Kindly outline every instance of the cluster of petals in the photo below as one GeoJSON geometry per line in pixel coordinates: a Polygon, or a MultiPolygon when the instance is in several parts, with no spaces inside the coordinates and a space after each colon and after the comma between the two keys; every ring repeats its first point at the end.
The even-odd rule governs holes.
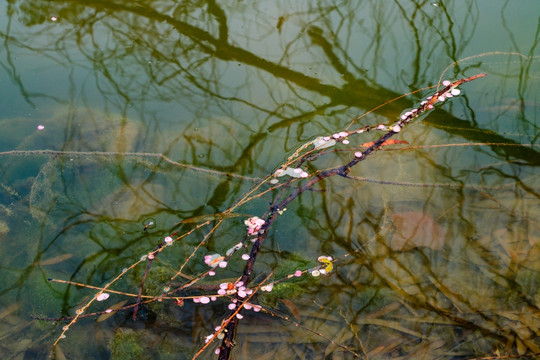
{"type": "Polygon", "coordinates": [[[223,260],[225,259],[225,258],[219,254],[209,254],[204,256],[204,263],[213,268],[219,266],[220,268],[224,268],[227,266],[227,262],[223,260]]]}
{"type": "Polygon", "coordinates": [[[203,296],[199,297],[193,298],[193,302],[196,303],[208,304],[209,303],[212,301],[216,301],[217,299],[217,297],[215,296],[209,296],[211,297],[206,296],[203,296]]]}
{"type": "Polygon", "coordinates": [[[258,312],[262,309],[260,305],[253,305],[249,303],[245,303],[244,305],[244,309],[249,310],[254,310],[252,311],[258,312]]]}
{"type": "Polygon", "coordinates": [[[219,285],[220,289],[218,290],[218,294],[221,295],[230,295],[236,293],[239,297],[243,298],[253,293],[253,290],[246,287],[242,281],[239,281],[234,284],[227,282],[222,283],[219,285]]]}
{"type": "Polygon", "coordinates": [[[315,147],[315,149],[322,149],[330,147],[336,144],[336,141],[333,139],[327,136],[325,137],[317,137],[314,141],[313,139],[313,144],[315,147]]]}
{"type": "MultiPolygon", "coordinates": [[[[336,133],[332,135],[332,138],[338,140],[336,139],[345,138],[349,135],[347,132],[343,131],[343,132],[336,133]]],[[[332,140],[331,139],[331,137],[324,137],[323,140],[328,141],[332,140]]]]}
{"type": "Polygon", "coordinates": [[[284,169],[279,169],[273,174],[277,177],[281,177],[287,175],[296,178],[304,178],[308,177],[309,174],[305,171],[300,168],[287,167],[284,169]]]}
{"type": "Polygon", "coordinates": [[[333,258],[330,256],[324,256],[324,255],[318,257],[318,261],[323,264],[322,265],[312,268],[308,270],[308,273],[313,276],[316,277],[320,276],[322,274],[327,274],[331,272],[333,268],[333,258]]]}
{"type": "Polygon", "coordinates": [[[254,216],[244,221],[245,225],[247,226],[248,234],[249,235],[256,235],[261,229],[262,225],[264,225],[265,221],[256,216],[254,216]]]}
{"type": "MultiPolygon", "coordinates": [[[[213,339],[214,338],[214,334],[211,334],[205,337],[205,343],[207,343],[213,339]]],[[[217,339],[223,339],[225,335],[223,332],[220,332],[217,336],[216,335],[217,339]]],[[[219,351],[215,353],[218,354],[219,354],[219,351]]],[[[216,349],[219,350],[219,349],[220,348],[216,349]]],[[[216,331],[218,331],[217,329],[216,331]]]]}
{"type": "Polygon", "coordinates": [[[333,268],[333,258],[330,256],[324,256],[324,255],[318,257],[318,261],[323,264],[319,269],[318,269],[321,274],[326,274],[331,272],[333,268]]]}
{"type": "Polygon", "coordinates": [[[273,289],[273,283],[272,283],[265,285],[261,286],[260,290],[264,292],[271,292],[273,289]]]}
{"type": "MultiPolygon", "coordinates": [[[[417,109],[413,109],[410,111],[408,111],[404,113],[401,117],[402,120],[406,120],[407,118],[412,117],[417,114],[417,109]]],[[[423,105],[428,102],[426,101],[424,101],[420,104],[423,105]]]]}
{"type": "MultiPolygon", "coordinates": [[[[436,95],[438,101],[441,102],[445,101],[446,98],[450,98],[458,95],[462,92],[460,90],[456,88],[457,84],[456,86],[452,86],[449,90],[442,94],[436,94],[435,97],[436,95]]],[[[441,83],[445,86],[450,86],[452,83],[448,80],[446,80],[441,83]]],[[[431,100],[431,97],[428,97],[428,100],[431,100]]],[[[428,108],[430,108],[429,105],[428,108]]]]}
{"type": "Polygon", "coordinates": [[[343,132],[336,133],[331,136],[332,137],[328,136],[323,137],[320,141],[323,141],[330,145],[324,146],[318,146],[318,148],[322,148],[330,146],[335,144],[336,140],[340,141],[344,144],[349,144],[349,140],[346,138],[349,136],[349,132],[341,131],[343,132]]]}

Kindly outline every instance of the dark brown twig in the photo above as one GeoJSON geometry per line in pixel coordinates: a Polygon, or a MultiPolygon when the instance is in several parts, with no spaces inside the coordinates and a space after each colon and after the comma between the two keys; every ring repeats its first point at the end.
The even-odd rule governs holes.
{"type": "MultiPolygon", "coordinates": [[[[255,262],[263,242],[267,236],[268,232],[274,221],[280,209],[284,209],[290,203],[305,191],[310,189],[320,181],[331,176],[337,175],[347,177],[352,167],[364,160],[370,155],[377,150],[389,139],[396,134],[400,132],[402,128],[425,112],[433,109],[435,104],[444,101],[445,97],[450,97],[449,93],[458,86],[462,84],[485,76],[485,72],[468,78],[461,79],[445,85],[443,89],[435,93],[420,104],[417,108],[405,113],[397,123],[391,127],[389,131],[382,136],[363,152],[356,152],[354,158],[346,164],[338,167],[318,172],[314,175],[304,184],[293,191],[276,206],[274,202],[266,215],[265,223],[257,234],[257,238],[253,245],[250,253],[250,257],[246,264],[242,277],[240,279],[244,284],[248,283],[252,274],[255,262]]],[[[227,332],[220,348],[219,357],[220,360],[230,360],[232,349],[234,345],[234,338],[237,326],[239,322],[236,317],[226,325],[227,332]]],[[[347,132],[348,136],[356,133],[356,131],[347,132]]],[[[298,161],[304,162],[306,158],[302,158],[298,161]]],[[[243,299],[237,296],[237,300],[243,301],[243,299]]],[[[288,187],[284,186],[282,192],[288,187]]]]}

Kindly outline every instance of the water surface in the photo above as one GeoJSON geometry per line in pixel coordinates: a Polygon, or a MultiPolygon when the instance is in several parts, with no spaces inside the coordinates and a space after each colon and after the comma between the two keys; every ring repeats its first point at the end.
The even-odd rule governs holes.
{"type": "MultiPolygon", "coordinates": [[[[211,221],[161,252],[145,281],[144,295],[159,296],[170,279],[189,258],[175,286],[207,270],[204,255],[225,252],[244,238],[246,217],[263,215],[279,192],[262,183],[250,200],[235,208],[240,217],[205,216],[225,212],[310,140],[369,125],[391,125],[433,91],[428,86],[485,72],[486,77],[461,86],[461,94],[406,127],[395,138],[405,143],[386,146],[352,169],[350,178],[329,177],[296,198],[274,222],[255,265],[254,284],[272,272],[272,282],[319,265],[317,258],[323,254],[337,259],[330,275],[296,277],[251,300],[265,311],[242,310],[233,358],[336,359],[359,357],[373,359],[465,359],[499,356],[533,358],[540,353],[540,275],[539,93],[539,5],[537,1],[442,2],[424,1],[236,1],[227,3],[212,1],[20,1],[2,2],[0,65],[0,239],[2,283],[0,287],[0,358],[5,359],[42,359],[49,355],[68,320],[50,320],[73,316],[98,293],[97,289],[47,281],[51,278],[103,287],[169,236],[181,237],[203,221],[211,221]],[[204,238],[204,244],[189,257],[204,238]]],[[[208,304],[170,300],[148,304],[134,321],[129,311],[78,319],[52,353],[57,359],[192,358],[229,313],[230,299],[222,298],[208,304]]],[[[350,137],[350,143],[335,145],[327,154],[302,166],[312,177],[317,171],[345,164],[366,144],[384,133],[375,131],[350,137]]],[[[105,302],[93,302],[84,314],[103,311],[117,303],[132,304],[146,268],[147,260],[127,272],[111,288],[116,291],[105,302]]],[[[209,294],[207,286],[237,279],[246,263],[237,253],[214,278],[206,277],[189,295],[209,294]]],[[[200,358],[215,358],[216,340],[200,358]]]]}

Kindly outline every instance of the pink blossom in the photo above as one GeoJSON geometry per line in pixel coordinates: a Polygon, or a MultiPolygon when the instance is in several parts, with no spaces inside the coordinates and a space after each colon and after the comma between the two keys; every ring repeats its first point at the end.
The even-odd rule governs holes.
{"type": "Polygon", "coordinates": [[[103,301],[108,299],[110,295],[107,293],[100,293],[96,298],[97,301],[103,301]]]}
{"type": "Polygon", "coordinates": [[[244,221],[244,222],[248,229],[248,234],[251,235],[256,235],[261,229],[262,225],[264,225],[265,221],[256,216],[248,219],[244,221]]]}
{"type": "Polygon", "coordinates": [[[225,258],[219,254],[208,254],[210,255],[206,255],[205,254],[204,261],[208,266],[213,267],[215,267],[225,258]]]}

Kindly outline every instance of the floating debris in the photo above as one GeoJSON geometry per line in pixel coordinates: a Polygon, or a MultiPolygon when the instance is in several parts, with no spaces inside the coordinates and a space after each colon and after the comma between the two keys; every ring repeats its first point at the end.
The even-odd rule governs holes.
{"type": "Polygon", "coordinates": [[[336,140],[332,139],[329,137],[318,137],[313,141],[314,149],[322,149],[330,147],[335,145],[336,144],[336,140]]]}
{"type": "Polygon", "coordinates": [[[273,174],[277,177],[280,177],[288,175],[294,178],[304,178],[308,177],[308,173],[299,168],[286,167],[285,169],[279,169],[273,174]]]}
{"type": "Polygon", "coordinates": [[[51,265],[59,263],[71,258],[74,255],[70,254],[65,254],[61,255],[34,263],[33,265],[42,266],[51,265]]]}
{"type": "Polygon", "coordinates": [[[107,293],[100,293],[96,298],[97,301],[102,301],[106,300],[111,296],[107,293]]]}

